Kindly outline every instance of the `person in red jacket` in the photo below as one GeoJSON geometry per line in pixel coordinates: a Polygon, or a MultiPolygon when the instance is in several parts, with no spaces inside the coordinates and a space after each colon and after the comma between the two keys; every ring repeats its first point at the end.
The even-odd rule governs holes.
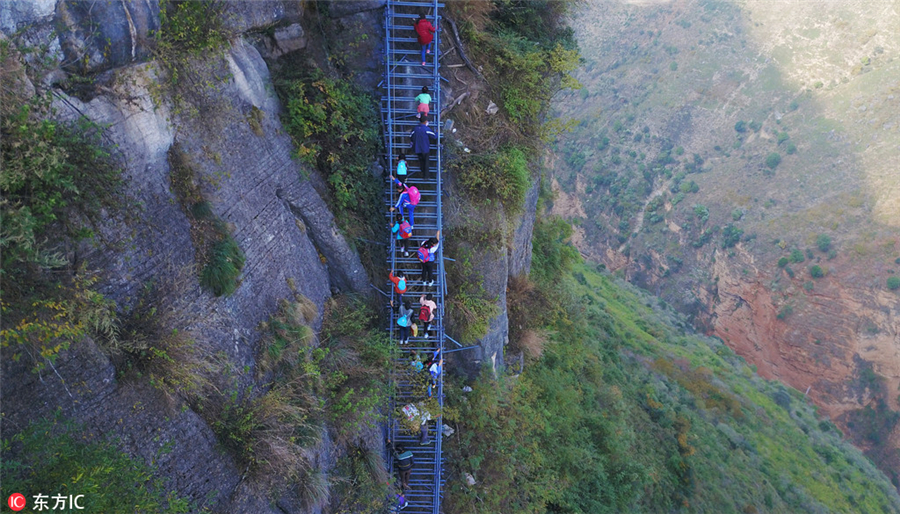
{"type": "Polygon", "coordinates": [[[421,57],[422,65],[426,66],[426,54],[430,53],[431,46],[433,39],[433,35],[436,31],[436,29],[426,18],[424,14],[420,14],[415,26],[415,30],[417,34],[419,44],[421,45],[421,57]]]}

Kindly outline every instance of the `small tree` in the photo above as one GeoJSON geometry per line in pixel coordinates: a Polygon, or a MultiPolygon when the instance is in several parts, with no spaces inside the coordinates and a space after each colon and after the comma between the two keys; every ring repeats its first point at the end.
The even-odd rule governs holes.
{"type": "Polygon", "coordinates": [[[823,269],[818,265],[813,265],[810,269],[810,275],[814,278],[818,279],[824,277],[825,273],[823,269]]]}
{"type": "Polygon", "coordinates": [[[825,234],[819,234],[816,240],[816,244],[819,250],[823,252],[827,252],[829,250],[831,242],[831,238],[825,234]]]}
{"type": "Polygon", "coordinates": [[[767,156],[766,161],[766,166],[773,170],[780,164],[781,158],[780,154],[776,152],[772,152],[767,156]]]}
{"type": "Polygon", "coordinates": [[[895,290],[900,289],[900,277],[894,276],[888,278],[886,283],[889,290],[895,290]]]}

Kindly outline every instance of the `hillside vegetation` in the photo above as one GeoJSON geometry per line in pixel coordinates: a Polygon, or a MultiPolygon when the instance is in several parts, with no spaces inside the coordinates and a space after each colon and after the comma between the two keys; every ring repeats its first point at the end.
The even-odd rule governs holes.
{"type": "Polygon", "coordinates": [[[455,411],[457,432],[447,445],[453,468],[449,481],[447,512],[639,512],[794,513],[803,512],[888,513],[900,510],[900,499],[888,480],[859,451],[844,441],[837,427],[819,415],[802,393],[764,379],[720,341],[692,334],[684,320],[661,302],[586,264],[563,242],[570,234],[558,220],[544,218],[536,227],[533,278],[510,286],[511,319],[520,330],[511,334],[514,345],[531,344],[522,374],[484,372],[468,394],[459,386],[451,388],[450,405],[455,411]],[[466,486],[465,473],[473,477],[476,485],[466,486]],[[538,343],[521,330],[540,334],[538,343]]]}
{"type": "Polygon", "coordinates": [[[578,121],[571,133],[559,135],[550,161],[556,195],[551,211],[575,223],[574,243],[591,261],[602,262],[632,282],[662,297],[705,332],[713,333],[759,368],[760,373],[806,391],[899,485],[900,455],[895,444],[900,376],[895,357],[900,334],[896,289],[900,247],[897,163],[900,122],[900,47],[895,36],[899,13],[891,2],[754,2],[701,0],[667,3],[586,2],[572,18],[585,66],[575,74],[583,88],[557,96],[554,113],[578,121]],[[866,373],[874,373],[878,387],[867,387],[866,373]],[[858,423],[858,417],[874,418],[874,423],[858,423]]]}

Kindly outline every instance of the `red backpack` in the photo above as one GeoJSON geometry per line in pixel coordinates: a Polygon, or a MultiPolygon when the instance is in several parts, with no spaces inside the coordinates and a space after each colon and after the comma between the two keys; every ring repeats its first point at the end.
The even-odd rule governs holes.
{"type": "Polygon", "coordinates": [[[405,192],[409,194],[409,203],[414,206],[417,206],[421,198],[421,195],[417,187],[413,186],[407,188],[405,192]]]}
{"type": "Polygon", "coordinates": [[[430,320],[431,312],[430,307],[427,305],[422,305],[420,309],[420,312],[418,318],[420,321],[424,321],[426,322],[430,320]]]}
{"type": "Polygon", "coordinates": [[[419,260],[424,263],[434,261],[434,254],[431,253],[430,250],[424,247],[420,247],[417,251],[419,260]]]}
{"type": "Polygon", "coordinates": [[[400,235],[403,239],[409,239],[413,233],[411,231],[412,227],[408,222],[404,220],[400,225],[399,229],[400,235]]]}

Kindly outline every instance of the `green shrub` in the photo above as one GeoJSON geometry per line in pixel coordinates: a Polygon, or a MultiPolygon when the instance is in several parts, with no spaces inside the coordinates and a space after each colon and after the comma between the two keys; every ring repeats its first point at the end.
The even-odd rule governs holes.
{"type": "Polygon", "coordinates": [[[799,263],[804,262],[805,258],[803,252],[798,249],[793,249],[790,254],[789,258],[792,263],[799,263]]]}
{"type": "Polygon", "coordinates": [[[750,121],[748,125],[748,129],[749,128],[755,132],[757,132],[761,129],[762,125],[760,122],[756,121],[750,121]]]}
{"type": "Polygon", "coordinates": [[[742,133],[746,132],[747,128],[747,123],[742,120],[737,122],[734,126],[734,130],[739,133],[742,133]]]}
{"type": "Polygon", "coordinates": [[[489,80],[499,91],[500,103],[512,124],[511,129],[526,137],[521,141],[533,140],[542,123],[541,117],[549,105],[550,98],[560,88],[581,88],[580,84],[569,74],[580,65],[574,35],[561,21],[572,2],[493,2],[494,11],[485,30],[468,32],[472,55],[486,63],[485,72],[489,80]]]}
{"type": "Polygon", "coordinates": [[[723,248],[729,248],[735,246],[739,242],[741,237],[743,234],[743,229],[738,228],[731,224],[728,224],[723,229],[723,248]]]}
{"type": "Polygon", "coordinates": [[[783,320],[789,316],[793,313],[793,308],[791,304],[786,304],[779,308],[777,315],[777,319],[783,320]]]}
{"type": "Polygon", "coordinates": [[[0,149],[4,172],[0,176],[0,191],[3,197],[0,210],[3,222],[0,226],[0,246],[3,268],[8,273],[15,263],[33,263],[43,266],[58,266],[63,262],[59,255],[48,252],[41,242],[48,240],[47,231],[54,225],[68,228],[73,235],[83,228],[72,223],[76,217],[67,215],[67,210],[78,212],[92,220],[96,218],[101,209],[120,206],[121,171],[101,142],[101,127],[85,118],[69,123],[37,119],[34,105],[26,104],[8,112],[5,105],[0,123],[0,149]]]}
{"type": "Polygon", "coordinates": [[[900,289],[900,277],[892,276],[887,279],[886,284],[888,289],[891,290],[895,290],[900,289]]]}
{"type": "Polygon", "coordinates": [[[777,144],[780,144],[779,145],[783,143],[789,139],[789,135],[785,132],[781,132],[777,134],[777,144]]]}
{"type": "Polygon", "coordinates": [[[790,260],[786,257],[781,257],[778,261],[777,263],[778,267],[783,268],[787,266],[790,260]]]}
{"type": "MultiPolygon", "coordinates": [[[[122,213],[121,171],[101,141],[102,128],[82,117],[71,123],[38,119],[47,112],[42,108],[42,100],[27,102],[4,89],[0,93],[0,198],[0,275],[2,279],[2,313],[0,317],[0,341],[11,359],[26,358],[33,362],[33,371],[38,372],[54,362],[58,354],[88,333],[102,337],[113,336],[116,328],[115,304],[92,289],[99,277],[86,271],[85,265],[75,270],[58,250],[71,241],[92,237],[92,232],[83,222],[97,223],[104,208],[112,215],[122,213]]],[[[9,58],[7,42],[0,45],[0,65],[5,67],[9,58]]]]}
{"type": "Polygon", "coordinates": [[[532,240],[533,246],[532,276],[539,282],[547,283],[558,280],[560,276],[570,270],[572,266],[581,261],[580,253],[568,240],[574,232],[571,225],[561,218],[554,216],[550,217],[542,217],[536,221],[532,240]]]}
{"type": "Polygon", "coordinates": [[[481,203],[498,197],[508,214],[516,214],[522,211],[527,191],[530,185],[531,174],[526,155],[520,148],[509,147],[492,154],[471,156],[457,160],[451,165],[451,172],[457,174],[463,189],[474,202],[481,203]]]}
{"type": "Polygon", "coordinates": [[[708,221],[710,213],[707,207],[703,205],[699,204],[695,204],[693,207],[693,211],[695,215],[701,220],[701,223],[705,223],[708,221]]]}
{"type": "Polygon", "coordinates": [[[214,293],[216,296],[231,295],[236,289],[240,282],[239,277],[246,261],[244,253],[230,235],[212,245],[209,255],[209,259],[200,274],[200,284],[214,293]]]}
{"type": "Polygon", "coordinates": [[[158,51],[165,54],[173,52],[197,54],[223,46],[228,41],[222,27],[223,4],[215,0],[170,0],[160,2],[160,30],[155,34],[158,51]]]}
{"type": "Polygon", "coordinates": [[[809,272],[810,270],[810,275],[814,278],[821,278],[825,276],[825,273],[823,269],[818,265],[814,265],[810,267],[809,272]]]}
{"type": "Polygon", "coordinates": [[[781,156],[776,152],[771,152],[766,158],[765,162],[766,166],[772,170],[775,170],[781,161],[781,156]]]}
{"type": "Polygon", "coordinates": [[[329,79],[317,68],[310,66],[287,71],[283,78],[274,82],[285,109],[282,118],[283,125],[294,141],[297,156],[302,162],[316,167],[324,174],[334,201],[332,205],[339,223],[350,232],[379,218],[378,208],[382,194],[381,184],[368,172],[374,155],[378,155],[381,146],[378,109],[372,98],[349,81],[329,79]]]}
{"type": "Polygon", "coordinates": [[[731,213],[733,221],[738,221],[743,218],[744,214],[743,210],[739,208],[735,208],[731,213]]]}
{"type": "Polygon", "coordinates": [[[789,142],[786,146],[785,150],[788,155],[792,155],[796,153],[797,149],[796,145],[792,142],[789,142]]]}
{"type": "Polygon", "coordinates": [[[189,512],[189,502],[168,491],[162,481],[155,477],[155,469],[120,451],[112,441],[88,439],[83,429],[58,418],[52,421],[44,420],[32,424],[16,435],[2,442],[4,457],[2,464],[2,493],[5,498],[15,492],[50,495],[48,506],[53,507],[52,495],[84,495],[80,503],[87,512],[160,512],[183,513],[189,512]]]}
{"type": "Polygon", "coordinates": [[[823,252],[828,252],[831,244],[831,239],[828,235],[824,234],[819,234],[816,239],[816,245],[819,250],[823,252]]]}

